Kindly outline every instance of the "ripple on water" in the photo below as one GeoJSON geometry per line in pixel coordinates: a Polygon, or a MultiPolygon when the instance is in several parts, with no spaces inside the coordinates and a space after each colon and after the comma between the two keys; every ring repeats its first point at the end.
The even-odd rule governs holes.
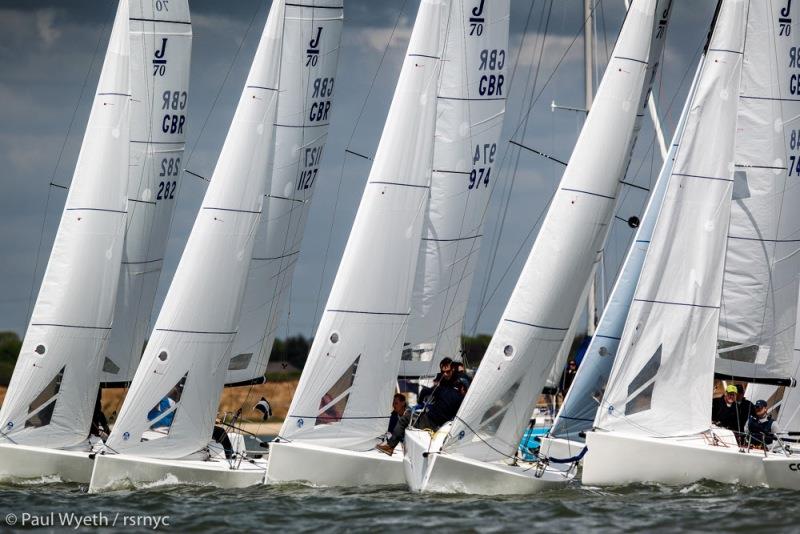
{"type": "Polygon", "coordinates": [[[0,486],[0,501],[3,512],[43,514],[53,511],[69,511],[81,514],[121,512],[130,515],[168,515],[171,527],[192,530],[220,529],[243,530],[278,528],[301,532],[386,531],[391,532],[429,529],[489,532],[528,530],[592,530],[602,532],[657,530],[701,530],[713,526],[714,530],[758,531],[796,528],[789,504],[796,501],[797,495],[789,491],[741,487],[703,482],[680,487],[642,485],[608,488],[583,487],[574,484],[559,490],[531,496],[480,497],[464,495],[422,495],[409,493],[402,487],[352,488],[317,488],[300,485],[263,486],[232,490],[174,485],[163,485],[135,490],[126,489],[90,496],[84,487],[66,484],[0,486]]]}

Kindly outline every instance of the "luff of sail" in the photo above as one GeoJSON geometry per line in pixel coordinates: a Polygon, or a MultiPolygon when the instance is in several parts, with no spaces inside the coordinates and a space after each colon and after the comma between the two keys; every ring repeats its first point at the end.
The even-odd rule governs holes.
{"type": "Polygon", "coordinates": [[[282,41],[283,1],[273,4],[243,91],[205,197],[130,390],[107,442],[109,449],[116,452],[169,459],[182,458],[205,447],[210,439],[239,316],[255,234],[270,176],[274,139],[279,61],[282,41]],[[158,410],[163,400],[170,405],[169,410],[158,410]],[[171,424],[159,424],[170,413],[171,424]]]}
{"type": "Polygon", "coordinates": [[[728,237],[718,343],[717,374],[722,378],[787,385],[793,381],[794,361],[793,348],[798,296],[798,273],[800,269],[800,184],[797,177],[800,172],[800,91],[796,80],[800,71],[797,55],[797,39],[790,35],[792,2],[751,2],[748,9],[742,77],[736,132],[735,179],[728,237]]]}
{"type": "Polygon", "coordinates": [[[669,1],[639,1],[631,6],[595,100],[529,257],[443,448],[478,460],[492,461],[514,453],[579,303],[579,298],[606,238],[617,194],[629,159],[637,116],[644,107],[655,67],[663,47],[667,21],[658,15],[668,13],[669,1]]]}
{"type": "Polygon", "coordinates": [[[437,116],[430,198],[426,212],[406,340],[407,345],[399,374],[409,376],[437,373],[440,356],[456,357],[460,354],[462,326],[478,258],[483,227],[491,191],[498,177],[499,152],[498,148],[504,115],[507,90],[509,0],[452,0],[441,77],[437,98],[437,116]],[[410,361],[405,359],[413,353],[421,354],[424,361],[410,361]]]}
{"type": "Polygon", "coordinates": [[[667,184],[673,168],[674,160],[689,110],[688,106],[691,101],[702,66],[701,58],[690,88],[666,158],[651,193],[649,201],[603,313],[577,373],[560,409],[549,435],[582,442],[581,433],[591,429],[608,381],[619,343],[659,212],[666,192],[667,184]]]}
{"type": "Polygon", "coordinates": [[[305,367],[281,432],[282,437],[295,441],[300,439],[338,448],[362,449],[375,445],[375,438],[384,432],[406,331],[425,209],[429,193],[436,108],[436,96],[449,0],[422,0],[396,89],[372,167],[338,271],[305,367]]]}
{"type": "Polygon", "coordinates": [[[266,198],[251,262],[241,317],[226,378],[226,384],[239,384],[263,377],[278,327],[284,314],[316,183],[333,108],[336,71],[341,40],[343,13],[343,0],[297,0],[286,6],[276,127],[275,156],[272,172],[271,189],[266,198]]]}
{"type": "Polygon", "coordinates": [[[73,177],[50,257],[17,363],[0,414],[1,435],[11,443],[46,446],[53,448],[73,446],[87,439],[97,393],[97,381],[108,344],[119,277],[126,218],[128,171],[130,104],[128,20],[128,1],[120,0],[107,51],[73,177]]]}
{"type": "Polygon", "coordinates": [[[151,322],[152,310],[162,266],[179,183],[181,179],[186,132],[189,76],[192,36],[188,0],[172,0],[168,3],[145,0],[130,0],[131,94],[130,171],[128,189],[129,207],[119,286],[108,350],[100,380],[104,383],[124,384],[132,380],[142,353],[151,322]]]}
{"type": "Polygon", "coordinates": [[[595,427],[642,435],[671,436],[691,435],[707,430],[711,422],[711,394],[713,386],[713,372],[732,191],[734,187],[735,135],[748,0],[723,0],[702,68],[663,203],[625,325],[607,389],[595,421],[595,427]]]}

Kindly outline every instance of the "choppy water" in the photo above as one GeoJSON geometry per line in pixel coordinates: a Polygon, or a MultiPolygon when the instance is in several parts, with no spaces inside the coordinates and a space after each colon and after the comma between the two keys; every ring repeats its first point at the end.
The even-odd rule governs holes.
{"type": "Polygon", "coordinates": [[[6,528],[5,514],[14,514],[19,528],[24,513],[29,514],[28,527],[35,515],[46,522],[51,512],[55,512],[55,528],[61,527],[58,512],[71,512],[80,517],[91,517],[102,526],[104,516],[110,531],[120,529],[125,516],[139,522],[141,528],[123,530],[151,531],[155,519],[166,517],[167,526],[160,524],[159,531],[254,530],[305,532],[416,532],[420,530],[492,532],[521,531],[566,532],[590,530],[600,532],[675,530],[726,532],[796,531],[799,493],[795,492],[704,483],[675,488],[642,485],[616,488],[585,488],[576,483],[562,490],[525,497],[424,496],[412,494],[400,487],[338,489],[301,486],[261,486],[235,490],[165,485],[132,491],[122,491],[90,496],[80,486],[61,484],[34,484],[23,486],[0,485],[0,532],[6,528]],[[116,516],[118,525],[111,527],[116,516]]]}

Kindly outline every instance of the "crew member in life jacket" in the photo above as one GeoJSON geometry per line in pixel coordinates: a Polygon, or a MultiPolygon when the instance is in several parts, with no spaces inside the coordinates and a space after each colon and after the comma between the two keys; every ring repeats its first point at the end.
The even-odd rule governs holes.
{"type": "Polygon", "coordinates": [[[766,400],[757,400],[753,406],[753,412],[750,417],[746,426],[746,430],[753,445],[767,447],[775,441],[776,435],[780,432],[777,425],[770,415],[768,415],[767,404],[766,400]]]}

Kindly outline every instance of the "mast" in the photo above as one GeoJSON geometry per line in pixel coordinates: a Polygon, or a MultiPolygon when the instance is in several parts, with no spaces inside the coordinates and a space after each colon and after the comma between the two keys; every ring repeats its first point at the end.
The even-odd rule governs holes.
{"type": "MultiPolygon", "coordinates": [[[[584,0],[584,86],[585,106],[587,118],[593,102],[594,92],[593,85],[594,63],[594,45],[593,41],[594,29],[594,0],[584,0]]],[[[587,335],[591,337],[595,333],[597,317],[596,302],[596,283],[597,273],[592,274],[592,281],[588,292],[587,307],[587,335]]],[[[602,262],[602,254],[598,259],[602,262]]]]}

